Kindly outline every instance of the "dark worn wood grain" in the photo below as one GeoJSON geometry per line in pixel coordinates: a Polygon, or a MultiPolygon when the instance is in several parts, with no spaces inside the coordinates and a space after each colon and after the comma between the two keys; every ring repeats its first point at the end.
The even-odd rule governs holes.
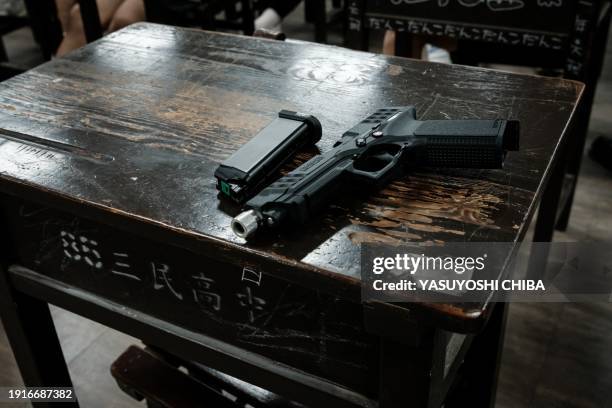
{"type": "MultiPolygon", "coordinates": [[[[139,23],[68,55],[0,84],[0,190],[202,253],[237,266],[250,264],[267,274],[359,300],[359,245],[365,242],[520,241],[526,230],[552,161],[583,87],[571,81],[519,75],[382,56],[314,44],[286,43],[139,23]],[[375,109],[389,105],[415,105],[421,119],[512,118],[521,120],[521,151],[510,155],[503,170],[423,170],[395,182],[368,197],[339,197],[323,215],[293,232],[266,237],[248,244],[232,235],[228,224],[239,209],[218,202],[213,175],[216,165],[253,136],[282,109],[302,111],[319,117],[325,133],[318,147],[326,151],[343,132],[375,109]]],[[[414,307],[442,319],[475,319],[482,310],[464,310],[446,304],[414,307]]]]}

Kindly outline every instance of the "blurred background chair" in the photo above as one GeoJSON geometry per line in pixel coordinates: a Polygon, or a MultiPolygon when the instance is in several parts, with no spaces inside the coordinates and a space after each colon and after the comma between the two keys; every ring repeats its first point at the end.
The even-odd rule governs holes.
{"type": "MultiPolygon", "coordinates": [[[[53,0],[24,0],[22,4],[24,12],[20,12],[16,15],[5,14],[0,16],[0,34],[2,37],[15,31],[28,26],[31,28],[34,38],[40,47],[43,59],[50,59],[62,38],[62,32],[54,2],[53,0]]],[[[7,79],[28,69],[29,67],[20,66],[10,61],[4,45],[4,41],[0,42],[0,81],[7,79]]]]}
{"type": "Polygon", "coordinates": [[[28,21],[27,17],[6,15],[0,15],[0,81],[22,72],[20,68],[11,64],[8,59],[8,55],[5,48],[3,39],[1,37],[12,32],[28,25],[28,21]]]}
{"type": "Polygon", "coordinates": [[[246,35],[253,35],[255,15],[253,0],[216,0],[181,2],[170,0],[145,0],[145,6],[148,21],[163,24],[197,27],[210,30],[227,29],[240,31],[246,35]],[[222,18],[217,15],[223,13],[222,18]]]}
{"type": "Polygon", "coordinates": [[[346,12],[347,0],[331,0],[331,9],[328,13],[328,1],[324,0],[304,0],[305,19],[307,23],[314,23],[315,37],[315,42],[327,43],[328,25],[346,24],[346,12]]]}
{"type": "MultiPolygon", "coordinates": [[[[252,35],[255,30],[254,20],[271,4],[271,0],[199,0],[187,1],[165,0],[144,0],[148,21],[164,24],[215,30],[238,32],[247,35],[252,35]]],[[[13,0],[21,5],[24,11],[21,15],[0,15],[0,35],[4,35],[20,29],[29,26],[42,55],[42,61],[51,59],[63,38],[63,29],[59,18],[55,0],[23,0],[23,4],[13,0]]],[[[329,26],[344,25],[347,5],[346,0],[304,0],[304,12],[305,20],[314,25],[314,40],[320,42],[327,42],[329,26]]],[[[104,35],[96,0],[78,0],[86,42],[92,42],[104,35]]],[[[8,79],[32,66],[18,66],[9,61],[2,43],[0,43],[0,80],[8,79]]]]}

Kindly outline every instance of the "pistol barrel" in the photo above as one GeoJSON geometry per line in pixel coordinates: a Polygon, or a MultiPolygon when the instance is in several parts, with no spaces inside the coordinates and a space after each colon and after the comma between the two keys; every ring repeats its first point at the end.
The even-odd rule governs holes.
{"type": "Polygon", "coordinates": [[[231,225],[232,231],[238,236],[242,238],[246,239],[255,233],[259,227],[259,223],[261,218],[256,211],[251,209],[243,212],[238,215],[232,220],[231,225]]]}

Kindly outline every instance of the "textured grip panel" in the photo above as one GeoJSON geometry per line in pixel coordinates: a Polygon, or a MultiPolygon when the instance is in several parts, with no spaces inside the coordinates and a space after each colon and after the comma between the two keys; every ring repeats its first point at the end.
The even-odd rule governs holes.
{"type": "Polygon", "coordinates": [[[421,165],[436,167],[481,168],[501,168],[504,160],[503,135],[506,121],[500,120],[462,120],[458,121],[425,121],[414,134],[420,138],[426,139],[424,151],[421,157],[421,165]]]}
{"type": "Polygon", "coordinates": [[[478,168],[501,168],[503,161],[503,152],[497,146],[478,143],[472,144],[468,143],[460,144],[428,143],[423,159],[422,165],[434,167],[478,168]]]}

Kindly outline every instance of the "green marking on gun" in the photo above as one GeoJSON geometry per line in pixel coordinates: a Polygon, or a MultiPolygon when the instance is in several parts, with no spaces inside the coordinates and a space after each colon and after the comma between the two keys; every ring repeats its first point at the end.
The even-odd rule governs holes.
{"type": "Polygon", "coordinates": [[[221,181],[220,184],[222,193],[226,194],[227,196],[231,196],[231,191],[230,186],[227,182],[221,181]]]}
{"type": "Polygon", "coordinates": [[[507,151],[519,149],[519,121],[499,119],[489,120],[440,120],[418,121],[415,107],[389,107],[377,111],[345,133],[332,149],[315,157],[262,190],[247,202],[242,213],[233,219],[231,226],[235,234],[248,239],[258,231],[293,224],[304,224],[318,211],[324,208],[330,198],[343,186],[368,184],[374,187],[382,187],[391,179],[405,174],[407,169],[417,167],[490,168],[502,168],[507,151]]]}

